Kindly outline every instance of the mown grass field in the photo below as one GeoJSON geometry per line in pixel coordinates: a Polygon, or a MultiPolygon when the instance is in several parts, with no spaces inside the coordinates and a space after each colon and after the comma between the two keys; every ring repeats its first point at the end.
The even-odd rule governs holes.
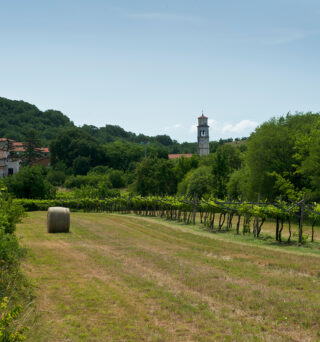
{"type": "Polygon", "coordinates": [[[29,324],[28,341],[315,341],[320,340],[320,256],[318,252],[302,254],[301,250],[265,247],[231,239],[227,235],[202,232],[180,225],[164,221],[127,215],[116,215],[100,213],[72,213],[71,234],[46,234],[46,212],[30,213],[18,227],[17,233],[22,239],[22,244],[29,248],[29,254],[23,265],[23,269],[35,284],[35,318],[29,324]]]}

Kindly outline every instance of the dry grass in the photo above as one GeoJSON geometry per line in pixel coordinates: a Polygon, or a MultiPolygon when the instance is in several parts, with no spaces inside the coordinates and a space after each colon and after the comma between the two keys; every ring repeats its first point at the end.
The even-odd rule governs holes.
{"type": "Polygon", "coordinates": [[[304,254],[287,249],[267,248],[236,241],[229,241],[227,236],[197,231],[184,226],[147,218],[120,215],[72,213],[71,234],[49,234],[45,233],[46,213],[33,213],[17,228],[24,244],[31,249],[23,268],[36,284],[37,313],[28,337],[29,341],[317,341],[320,337],[320,255],[304,254]]]}

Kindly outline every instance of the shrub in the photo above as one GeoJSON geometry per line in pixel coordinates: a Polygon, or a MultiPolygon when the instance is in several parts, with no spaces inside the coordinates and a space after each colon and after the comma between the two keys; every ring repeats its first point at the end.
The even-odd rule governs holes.
{"type": "Polygon", "coordinates": [[[11,194],[18,198],[37,198],[39,199],[54,198],[56,190],[46,179],[45,173],[42,167],[36,166],[26,167],[20,170],[20,172],[13,176],[5,178],[5,184],[11,194]]]}
{"type": "Polygon", "coordinates": [[[66,179],[66,176],[64,172],[62,171],[54,170],[50,170],[47,175],[47,179],[49,183],[55,186],[59,186],[63,185],[66,179]]]}
{"type": "Polygon", "coordinates": [[[0,302],[0,341],[21,341],[25,339],[23,335],[25,328],[20,329],[16,329],[15,322],[23,306],[20,304],[30,299],[30,289],[26,280],[20,270],[20,259],[25,254],[25,250],[20,247],[18,240],[14,233],[16,223],[19,222],[23,214],[23,209],[19,204],[12,201],[8,195],[5,188],[0,183],[0,273],[0,298],[4,298],[0,302]]]}
{"type": "Polygon", "coordinates": [[[73,162],[73,167],[75,174],[84,175],[90,170],[90,158],[81,156],[78,156],[73,162]]]}
{"type": "Polygon", "coordinates": [[[120,188],[125,186],[126,185],[125,182],[124,174],[122,171],[118,170],[112,170],[109,174],[109,179],[111,183],[113,188],[120,188]]]}
{"type": "MultiPolygon", "coordinates": [[[[85,176],[84,175],[72,176],[69,177],[64,184],[66,188],[72,189],[73,188],[80,188],[83,186],[88,186],[86,185],[93,186],[97,186],[99,183],[104,182],[108,182],[108,176],[103,176],[93,173],[95,174],[89,174],[85,176]]],[[[113,184],[109,183],[109,187],[111,188],[113,184]]]]}
{"type": "Polygon", "coordinates": [[[13,309],[11,311],[8,307],[8,298],[5,296],[0,304],[0,341],[8,342],[25,341],[24,331],[28,329],[27,327],[16,329],[12,326],[14,322],[22,311],[22,307],[20,304],[13,309]]]}

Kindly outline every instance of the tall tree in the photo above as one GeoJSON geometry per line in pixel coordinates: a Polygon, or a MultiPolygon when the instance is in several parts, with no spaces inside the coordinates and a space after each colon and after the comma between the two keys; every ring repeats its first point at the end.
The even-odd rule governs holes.
{"type": "Polygon", "coordinates": [[[147,195],[156,195],[175,194],[177,189],[177,185],[176,176],[174,172],[174,168],[172,162],[168,160],[155,158],[147,158],[138,164],[136,170],[136,174],[135,191],[144,196],[147,195]]]}
{"type": "Polygon", "coordinates": [[[23,143],[24,151],[22,156],[23,162],[26,165],[32,165],[33,162],[38,159],[42,157],[43,155],[40,149],[40,140],[38,134],[35,130],[31,129],[33,130],[29,130],[26,134],[25,142],[23,143]]]}
{"type": "Polygon", "coordinates": [[[309,181],[307,175],[313,172],[307,165],[308,156],[312,151],[314,145],[314,156],[316,157],[320,151],[317,147],[317,141],[316,136],[320,133],[315,131],[315,136],[310,139],[310,134],[319,119],[319,114],[307,113],[306,114],[298,113],[294,115],[288,114],[284,117],[274,118],[264,123],[256,129],[247,142],[247,150],[245,153],[245,163],[248,168],[248,176],[249,198],[256,199],[259,192],[262,197],[272,200],[281,194],[281,187],[279,187],[279,179],[282,177],[289,184],[291,183],[294,189],[299,190],[309,187],[309,181]]]}
{"type": "Polygon", "coordinates": [[[219,146],[216,152],[213,156],[213,164],[212,168],[213,182],[214,193],[218,198],[222,198],[226,197],[227,193],[227,186],[231,173],[235,170],[241,168],[241,163],[240,152],[238,148],[232,146],[232,145],[225,144],[220,146],[219,146]]]}

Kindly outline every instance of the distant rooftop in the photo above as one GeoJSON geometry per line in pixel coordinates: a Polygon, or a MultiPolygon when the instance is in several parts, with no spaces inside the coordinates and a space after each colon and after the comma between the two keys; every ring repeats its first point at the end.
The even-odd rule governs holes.
{"type": "Polygon", "coordinates": [[[170,159],[177,159],[183,157],[187,158],[191,158],[193,154],[169,154],[168,157],[170,159]]]}
{"type": "MultiPolygon", "coordinates": [[[[24,152],[25,150],[23,142],[17,142],[11,139],[4,138],[0,138],[0,143],[2,142],[11,141],[13,146],[11,150],[13,152],[24,152]]],[[[50,153],[50,152],[49,148],[45,147],[40,147],[42,148],[37,148],[37,150],[42,152],[42,153],[46,154],[50,153]]]]}

